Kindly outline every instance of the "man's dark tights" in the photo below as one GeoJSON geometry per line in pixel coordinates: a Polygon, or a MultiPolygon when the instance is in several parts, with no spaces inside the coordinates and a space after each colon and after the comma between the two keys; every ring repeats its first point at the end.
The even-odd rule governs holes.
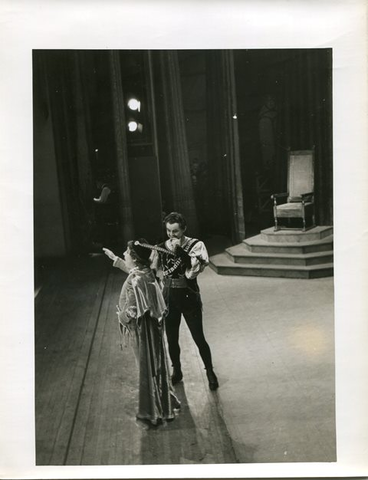
{"type": "Polygon", "coordinates": [[[166,320],[166,332],[168,341],[170,357],[174,368],[180,369],[181,364],[180,359],[179,332],[181,319],[181,315],[183,315],[190,331],[193,339],[197,346],[206,369],[212,369],[212,361],[210,348],[204,336],[203,327],[202,312],[200,295],[192,290],[185,288],[171,288],[168,301],[169,311],[166,320]]]}

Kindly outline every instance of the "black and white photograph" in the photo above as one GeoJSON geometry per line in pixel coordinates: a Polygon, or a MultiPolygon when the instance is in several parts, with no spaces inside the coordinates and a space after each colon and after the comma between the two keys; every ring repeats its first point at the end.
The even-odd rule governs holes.
{"type": "Polygon", "coordinates": [[[1,91],[4,137],[2,215],[5,225],[2,242],[4,325],[1,375],[5,393],[1,405],[1,458],[6,478],[186,478],[360,475],[367,471],[365,433],[368,422],[364,399],[368,393],[365,375],[368,369],[365,288],[367,281],[367,117],[366,6],[361,0],[323,1],[313,7],[305,1],[285,2],[214,2],[213,6],[180,2],[109,2],[104,6],[78,0],[70,9],[60,3],[30,2],[28,7],[18,0],[0,8],[8,48],[1,47],[4,69],[1,91]]]}
{"type": "Polygon", "coordinates": [[[333,287],[332,49],[273,50],[89,51],[33,51],[35,267],[35,373],[36,459],[38,465],[91,465],[301,462],[331,462],[336,460],[333,287]]]}

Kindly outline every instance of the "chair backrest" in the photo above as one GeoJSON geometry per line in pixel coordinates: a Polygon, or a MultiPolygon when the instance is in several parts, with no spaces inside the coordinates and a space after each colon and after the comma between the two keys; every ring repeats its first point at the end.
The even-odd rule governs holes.
{"type": "Polygon", "coordinates": [[[299,151],[289,151],[288,158],[288,175],[287,182],[289,197],[289,201],[300,201],[300,195],[304,193],[314,192],[314,150],[301,150],[299,151]]]}

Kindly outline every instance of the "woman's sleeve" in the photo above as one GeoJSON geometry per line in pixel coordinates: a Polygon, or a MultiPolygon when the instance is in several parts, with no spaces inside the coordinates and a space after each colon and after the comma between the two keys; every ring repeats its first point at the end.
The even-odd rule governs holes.
{"type": "Polygon", "coordinates": [[[118,257],[114,260],[113,265],[114,267],[118,268],[126,273],[129,273],[129,269],[128,269],[124,260],[119,257],[118,257]]]}
{"type": "Polygon", "coordinates": [[[126,325],[132,322],[132,320],[136,320],[137,316],[137,306],[136,299],[132,285],[129,277],[127,280],[128,284],[127,285],[125,301],[124,305],[120,306],[121,310],[118,314],[118,318],[120,323],[126,325]]]}

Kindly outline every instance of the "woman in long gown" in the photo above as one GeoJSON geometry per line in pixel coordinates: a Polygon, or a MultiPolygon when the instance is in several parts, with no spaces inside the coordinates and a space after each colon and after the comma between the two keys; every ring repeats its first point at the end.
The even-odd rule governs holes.
{"type": "MultiPolygon", "coordinates": [[[[165,325],[166,305],[160,288],[151,267],[149,258],[151,251],[137,244],[133,241],[129,241],[123,259],[119,258],[111,251],[104,248],[104,253],[112,260],[115,267],[119,268],[129,274],[121,290],[117,310],[120,330],[125,339],[129,340],[135,354],[139,370],[139,394],[137,419],[156,426],[163,421],[169,421],[175,419],[175,410],[180,409],[180,403],[176,397],[170,380],[168,360],[165,339],[165,325]]],[[[139,239],[139,243],[147,243],[146,239],[139,239]]]]}

